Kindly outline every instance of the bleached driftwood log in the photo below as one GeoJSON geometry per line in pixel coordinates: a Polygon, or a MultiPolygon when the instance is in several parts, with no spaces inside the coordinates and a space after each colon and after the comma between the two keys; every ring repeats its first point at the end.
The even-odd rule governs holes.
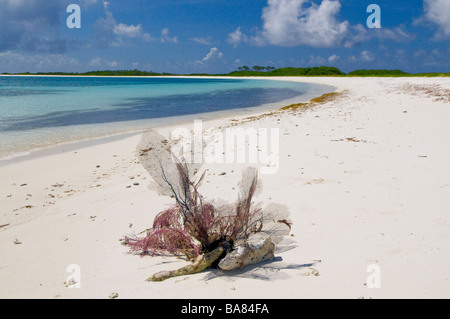
{"type": "Polygon", "coordinates": [[[211,252],[200,256],[195,263],[179,269],[174,271],[163,271],[156,274],[146,280],[147,281],[163,281],[169,278],[197,273],[201,272],[212,265],[223,253],[223,247],[219,247],[211,252]]]}

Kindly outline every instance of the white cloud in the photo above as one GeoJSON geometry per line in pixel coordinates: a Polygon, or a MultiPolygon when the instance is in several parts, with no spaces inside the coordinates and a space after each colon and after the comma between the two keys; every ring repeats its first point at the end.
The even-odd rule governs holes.
{"type": "Polygon", "coordinates": [[[115,61],[111,61],[102,59],[103,58],[96,57],[91,60],[89,65],[90,67],[101,68],[116,68],[118,65],[119,67],[119,62],[115,61]]]}
{"type": "Polygon", "coordinates": [[[348,21],[338,21],[337,16],[340,10],[341,6],[339,1],[324,0],[318,5],[308,0],[268,0],[268,5],[263,10],[262,18],[263,22],[263,28],[260,35],[253,39],[258,43],[266,43],[274,45],[288,46],[305,45],[316,47],[331,47],[342,43],[350,34],[350,26],[348,21]]]}
{"type": "Polygon", "coordinates": [[[205,45],[210,45],[214,42],[213,41],[211,37],[204,38],[194,37],[195,38],[191,38],[190,40],[197,43],[205,45]]]}
{"type": "Polygon", "coordinates": [[[194,63],[198,64],[202,64],[214,61],[214,60],[218,60],[223,58],[224,55],[223,54],[217,47],[213,47],[201,61],[199,60],[198,60],[194,63]]]}
{"type": "Polygon", "coordinates": [[[320,66],[324,65],[326,61],[323,57],[319,56],[316,56],[310,55],[308,64],[312,66],[320,66]]]}
{"type": "Polygon", "coordinates": [[[235,47],[242,42],[246,42],[248,41],[248,37],[241,32],[241,28],[239,26],[236,30],[228,35],[228,42],[232,44],[235,47]]]}
{"type": "Polygon", "coordinates": [[[24,54],[7,51],[0,54],[0,65],[2,65],[2,72],[39,72],[43,71],[45,72],[51,69],[51,71],[70,71],[74,69],[78,69],[83,66],[76,58],[63,54],[24,54]]]}
{"type": "Polygon", "coordinates": [[[340,58],[340,57],[334,54],[332,55],[328,58],[328,62],[330,63],[334,63],[338,61],[340,58]]]}
{"type": "Polygon", "coordinates": [[[436,38],[450,37],[450,0],[424,0],[425,19],[437,25],[438,27],[438,33],[436,34],[436,38]]]}
{"type": "Polygon", "coordinates": [[[218,50],[218,48],[214,47],[212,48],[211,48],[209,53],[203,58],[203,61],[206,62],[211,60],[217,57],[219,59],[223,57],[223,53],[218,50]]]}
{"type": "Polygon", "coordinates": [[[137,38],[142,39],[146,41],[150,41],[154,39],[149,33],[145,33],[141,25],[129,25],[122,23],[117,22],[109,8],[110,3],[107,1],[103,1],[103,6],[105,11],[106,17],[97,20],[96,26],[99,31],[97,35],[97,39],[99,43],[104,46],[120,46],[124,44],[123,38],[137,38]]]}
{"type": "Polygon", "coordinates": [[[386,28],[384,28],[373,30],[372,34],[380,39],[384,39],[398,41],[412,40],[415,36],[411,34],[407,31],[403,25],[399,26],[392,29],[386,28]]]}
{"type": "Polygon", "coordinates": [[[126,25],[122,23],[120,23],[115,26],[113,30],[114,34],[121,36],[131,37],[132,38],[141,37],[142,35],[142,29],[141,25],[126,25]]]}
{"type": "Polygon", "coordinates": [[[162,42],[177,43],[178,43],[178,38],[176,36],[172,37],[169,36],[169,32],[170,33],[168,28],[166,28],[162,30],[161,35],[160,41],[162,42]]]}
{"type": "Polygon", "coordinates": [[[370,62],[374,60],[374,56],[370,51],[364,50],[361,53],[361,60],[365,62],[370,62]]]}
{"type": "Polygon", "coordinates": [[[359,55],[352,55],[347,58],[347,61],[351,63],[365,63],[374,61],[376,56],[371,52],[367,50],[363,50],[359,55]]]}
{"type": "Polygon", "coordinates": [[[303,45],[320,48],[337,47],[341,46],[349,48],[359,43],[373,39],[398,41],[409,40],[413,38],[406,30],[403,25],[392,29],[384,28],[373,30],[369,30],[361,24],[352,25],[346,20],[340,20],[341,0],[321,0],[319,4],[312,0],[267,0],[267,6],[263,8],[262,17],[263,27],[258,30],[254,36],[248,36],[243,34],[240,27],[228,35],[228,42],[235,47],[241,43],[249,43],[260,46],[268,45],[285,46],[298,46],[303,45]]]}

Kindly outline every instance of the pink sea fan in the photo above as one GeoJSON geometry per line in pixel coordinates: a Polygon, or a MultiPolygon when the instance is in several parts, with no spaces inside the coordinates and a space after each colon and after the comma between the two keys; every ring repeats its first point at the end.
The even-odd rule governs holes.
{"type": "Polygon", "coordinates": [[[168,228],[183,230],[183,213],[178,205],[174,205],[166,210],[158,214],[155,218],[153,224],[153,230],[168,228]]]}
{"type": "Polygon", "coordinates": [[[132,252],[137,252],[143,255],[149,255],[153,256],[158,255],[163,255],[185,256],[188,258],[194,258],[198,256],[200,252],[200,248],[194,243],[191,236],[181,229],[165,228],[160,229],[150,229],[145,237],[126,237],[126,243],[132,252]]]}
{"type": "MultiPolygon", "coordinates": [[[[152,227],[143,238],[136,237],[126,238],[125,244],[129,245],[132,252],[138,252],[144,255],[169,255],[184,256],[189,259],[199,255],[211,252],[220,246],[224,249],[224,255],[233,249],[236,243],[247,240],[252,233],[261,231],[263,223],[263,213],[259,208],[255,208],[252,200],[259,188],[257,169],[249,168],[243,172],[243,177],[240,186],[239,199],[233,204],[219,205],[206,201],[197,189],[206,175],[206,171],[200,175],[192,172],[192,166],[183,160],[179,161],[163,151],[167,156],[163,159],[159,158],[157,154],[142,153],[147,169],[152,175],[159,188],[164,188],[164,194],[170,194],[175,201],[174,205],[155,216],[152,227]]],[[[164,141],[160,142],[165,145],[164,141]]]]}
{"type": "Polygon", "coordinates": [[[125,244],[129,246],[131,251],[139,253],[142,255],[166,255],[185,256],[190,258],[198,256],[200,250],[194,239],[185,229],[183,222],[183,213],[181,208],[177,205],[173,205],[173,206],[157,215],[154,220],[152,229],[147,230],[146,236],[142,237],[133,236],[125,238],[125,244]]]}

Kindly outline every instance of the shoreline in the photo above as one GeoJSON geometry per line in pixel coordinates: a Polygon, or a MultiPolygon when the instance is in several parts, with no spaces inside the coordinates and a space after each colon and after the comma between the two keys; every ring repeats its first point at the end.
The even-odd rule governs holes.
{"type": "MultiPolygon", "coordinates": [[[[265,204],[278,203],[288,207],[293,224],[290,236],[276,252],[277,259],[261,266],[228,274],[210,270],[191,276],[170,279],[161,283],[149,283],[144,280],[158,271],[180,268],[186,264],[183,260],[158,257],[141,257],[130,254],[120,241],[123,236],[140,232],[150,227],[154,217],[174,200],[157,194],[148,187],[151,178],[139,162],[136,148],[141,138],[140,133],[101,142],[0,167],[0,298],[39,298],[60,299],[109,298],[112,294],[119,298],[168,299],[202,299],[395,298],[450,298],[450,199],[450,173],[448,169],[450,158],[450,129],[444,119],[450,118],[450,78],[315,78],[314,83],[332,85],[345,94],[305,110],[293,109],[245,120],[246,115],[206,120],[203,127],[218,132],[231,125],[241,128],[279,128],[279,172],[260,176],[264,187],[255,199],[265,204]],[[81,270],[80,288],[69,289],[70,265],[77,265],[81,270]],[[382,286],[373,288],[371,281],[374,267],[379,270],[382,286]]],[[[207,172],[200,191],[207,199],[236,200],[241,171],[248,164],[203,164],[207,172]]],[[[166,137],[172,126],[157,128],[166,137]]]]}
{"type": "MultiPolygon", "coordinates": [[[[92,145],[97,140],[106,140],[122,135],[125,137],[130,134],[141,134],[148,129],[160,129],[168,126],[181,125],[185,125],[191,122],[195,119],[201,119],[205,121],[209,121],[217,119],[224,119],[235,116],[255,116],[261,113],[271,111],[293,103],[307,102],[316,97],[313,92],[280,101],[246,108],[224,110],[202,113],[159,118],[123,122],[112,123],[106,123],[100,126],[111,127],[110,131],[115,131],[121,126],[125,126],[120,132],[108,133],[103,133],[99,135],[77,139],[39,147],[29,148],[8,154],[0,157],[0,167],[9,165],[16,161],[22,161],[32,159],[38,156],[45,156],[56,153],[58,149],[64,150],[66,148],[71,149],[76,147],[81,149],[85,143],[86,146],[92,145]],[[148,127],[132,130],[124,128],[133,124],[134,122],[143,126],[148,125],[148,127]],[[160,124],[156,124],[152,122],[163,122],[160,124]]],[[[236,77],[206,76],[172,76],[169,78],[197,78],[212,79],[216,78],[231,79],[236,79],[236,77]]],[[[241,79],[266,80],[309,83],[305,81],[287,80],[279,77],[269,78],[263,78],[246,77],[241,79]]],[[[100,77],[123,78],[123,76],[92,76],[95,77],[100,77]]],[[[66,76],[40,75],[44,77],[48,76],[55,77],[68,77],[66,76]]],[[[142,76],[126,76],[130,78],[142,78],[142,76]]],[[[17,75],[20,76],[28,76],[32,77],[36,75],[17,75]]],[[[333,93],[337,89],[330,87],[329,90],[334,89],[333,93]]],[[[168,76],[158,76],[164,78],[168,78],[168,76]]],[[[92,124],[91,126],[98,126],[98,124],[92,124]]],[[[80,76],[83,77],[93,77],[91,76],[80,76]]]]}

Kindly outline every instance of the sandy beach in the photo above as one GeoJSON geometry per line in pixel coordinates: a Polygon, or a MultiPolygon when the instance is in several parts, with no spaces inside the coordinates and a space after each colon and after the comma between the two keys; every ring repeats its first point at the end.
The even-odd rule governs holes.
{"type": "MultiPolygon", "coordinates": [[[[273,262],[229,273],[212,270],[189,276],[173,278],[163,282],[149,283],[144,280],[158,271],[179,268],[187,263],[183,260],[159,257],[140,257],[129,253],[120,240],[127,235],[140,232],[150,227],[155,216],[174,202],[171,198],[159,195],[148,187],[151,178],[139,161],[136,149],[143,133],[137,133],[60,146],[0,165],[0,298],[214,298],[282,298],[450,298],[450,125],[450,78],[380,78],[319,77],[288,79],[334,86],[339,94],[330,101],[316,104],[306,109],[278,111],[203,121],[204,129],[222,130],[227,127],[279,128],[279,167],[275,174],[260,175],[263,188],[257,199],[265,204],[278,203],[288,207],[292,224],[291,234],[280,247],[273,262]],[[79,282],[73,286],[68,280],[74,266],[79,270],[79,282]]],[[[208,173],[201,189],[206,198],[237,199],[235,188],[245,164],[203,164],[208,173]]],[[[176,127],[168,126],[157,130],[167,137],[176,127]]],[[[191,129],[193,123],[183,127],[191,129]]]]}

